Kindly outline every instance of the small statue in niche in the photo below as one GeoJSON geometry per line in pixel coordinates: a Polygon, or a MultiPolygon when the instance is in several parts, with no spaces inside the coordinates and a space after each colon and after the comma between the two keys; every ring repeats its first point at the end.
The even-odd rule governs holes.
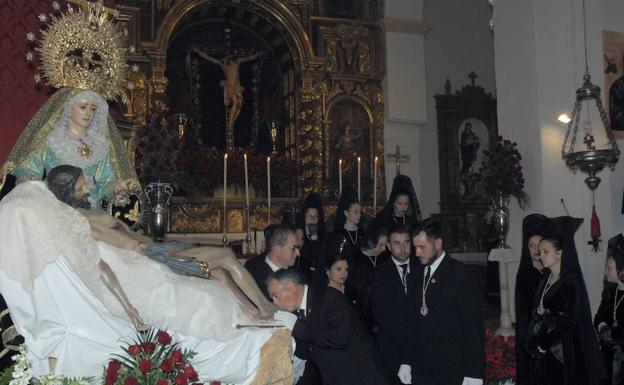
{"type": "Polygon", "coordinates": [[[358,68],[360,73],[367,74],[371,72],[371,67],[370,48],[367,43],[359,42],[358,45],[358,68]]]}
{"type": "Polygon", "coordinates": [[[351,174],[355,175],[355,169],[357,166],[358,148],[358,144],[362,137],[358,130],[354,131],[351,126],[351,122],[346,121],[343,126],[343,132],[337,139],[334,148],[338,151],[339,159],[342,159],[343,165],[343,172],[348,175],[351,174]]]}
{"type": "Polygon", "coordinates": [[[356,41],[351,39],[341,40],[340,45],[341,49],[339,53],[338,62],[338,66],[340,71],[345,72],[349,71],[349,72],[353,71],[353,64],[355,60],[356,41]]]}
{"type": "Polygon", "coordinates": [[[474,167],[480,145],[480,140],[478,136],[472,131],[472,125],[469,121],[464,125],[464,130],[461,134],[460,141],[460,146],[461,160],[462,164],[460,174],[467,174],[472,172],[474,167]]]}
{"type": "Polygon", "coordinates": [[[325,67],[327,71],[334,72],[338,70],[337,58],[336,41],[334,40],[327,40],[325,50],[325,67]]]}

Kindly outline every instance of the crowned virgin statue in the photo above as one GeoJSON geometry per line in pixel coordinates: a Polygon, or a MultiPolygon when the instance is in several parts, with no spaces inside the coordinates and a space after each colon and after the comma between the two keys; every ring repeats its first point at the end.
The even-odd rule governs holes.
{"type": "Polygon", "coordinates": [[[20,136],[7,161],[0,170],[0,188],[8,174],[15,174],[18,183],[28,180],[40,180],[55,166],[67,164],[82,168],[90,186],[90,201],[93,208],[100,208],[103,200],[122,200],[129,188],[134,189],[139,187],[137,175],[119,133],[110,115],[106,98],[111,99],[120,93],[125,77],[127,68],[124,41],[122,32],[104,25],[99,28],[91,28],[94,23],[103,23],[104,20],[90,19],[74,11],[49,28],[39,48],[43,71],[49,85],[59,89],[36,113],[20,136]],[[81,56],[74,52],[82,52],[81,56]]]}

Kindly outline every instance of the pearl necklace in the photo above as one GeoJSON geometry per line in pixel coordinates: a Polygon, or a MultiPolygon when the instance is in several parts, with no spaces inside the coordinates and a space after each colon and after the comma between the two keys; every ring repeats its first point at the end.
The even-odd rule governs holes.
{"type": "MultiPolygon", "coordinates": [[[[395,223],[395,224],[399,224],[399,220],[398,222],[395,215],[394,217],[394,213],[392,216],[395,223]]],[[[402,218],[402,224],[404,224],[405,226],[406,222],[405,219],[405,215],[404,215],[400,218],[402,218]]]]}
{"type": "Polygon", "coordinates": [[[613,327],[618,327],[618,322],[616,318],[616,315],[617,309],[621,303],[624,298],[624,294],[618,301],[618,288],[616,288],[614,295],[614,304],[612,316],[613,316],[613,327]]]}
{"type": "Polygon", "coordinates": [[[543,305],[545,295],[552,286],[557,282],[558,278],[553,276],[552,272],[551,274],[550,272],[547,282],[541,295],[539,305],[537,309],[537,311],[538,315],[542,315],[545,313],[545,309],[544,304],[543,305]],[[551,277],[554,277],[554,278],[552,282],[551,281],[551,277]]]}

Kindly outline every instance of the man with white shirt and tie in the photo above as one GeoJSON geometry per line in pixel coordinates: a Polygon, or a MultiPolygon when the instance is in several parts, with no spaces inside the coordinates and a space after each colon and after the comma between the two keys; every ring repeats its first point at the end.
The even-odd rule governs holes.
{"type": "Polygon", "coordinates": [[[413,332],[411,310],[413,305],[410,301],[411,293],[415,292],[417,281],[413,272],[419,269],[418,260],[411,258],[412,252],[411,226],[400,224],[389,228],[387,247],[392,257],[376,267],[371,293],[372,311],[379,328],[377,333],[376,344],[383,361],[387,379],[394,385],[401,383],[398,373],[404,374],[410,367],[411,350],[416,348],[409,343],[415,339],[409,335],[413,332]]]}
{"type": "Polygon", "coordinates": [[[417,285],[414,292],[410,293],[412,314],[412,351],[411,365],[398,374],[404,384],[432,385],[483,385],[485,365],[484,340],[484,328],[479,296],[475,286],[476,282],[471,282],[465,265],[445,253],[443,248],[442,229],[440,222],[427,218],[415,227],[412,238],[417,258],[421,265],[415,272],[417,285]]]}

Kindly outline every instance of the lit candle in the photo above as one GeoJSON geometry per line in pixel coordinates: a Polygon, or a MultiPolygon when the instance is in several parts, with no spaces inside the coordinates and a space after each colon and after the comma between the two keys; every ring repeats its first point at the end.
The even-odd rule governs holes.
{"type": "Polygon", "coordinates": [[[341,195],[342,191],[342,159],[339,159],[339,195],[341,195]]]}
{"type": "Polygon", "coordinates": [[[246,206],[248,214],[249,214],[250,203],[249,200],[249,192],[248,173],[247,156],[248,155],[244,154],[244,166],[245,186],[246,206]]]}
{"type": "Polygon", "coordinates": [[[357,179],[357,185],[358,197],[358,201],[362,202],[361,201],[361,193],[360,195],[361,189],[361,157],[358,157],[357,160],[357,174],[358,172],[357,179]]]}
{"type": "Polygon", "coordinates": [[[227,231],[227,220],[226,222],[227,214],[227,161],[228,155],[226,152],[224,155],[224,161],[223,184],[223,232],[224,240],[226,239],[227,231]]]}
{"type": "Polygon", "coordinates": [[[373,215],[376,215],[377,197],[376,193],[377,191],[377,176],[378,158],[379,157],[375,156],[374,161],[374,174],[373,195],[373,215]]]}
{"type": "Polygon", "coordinates": [[[268,216],[268,224],[271,224],[271,181],[270,168],[271,160],[270,155],[267,159],[267,196],[268,216]]]}

